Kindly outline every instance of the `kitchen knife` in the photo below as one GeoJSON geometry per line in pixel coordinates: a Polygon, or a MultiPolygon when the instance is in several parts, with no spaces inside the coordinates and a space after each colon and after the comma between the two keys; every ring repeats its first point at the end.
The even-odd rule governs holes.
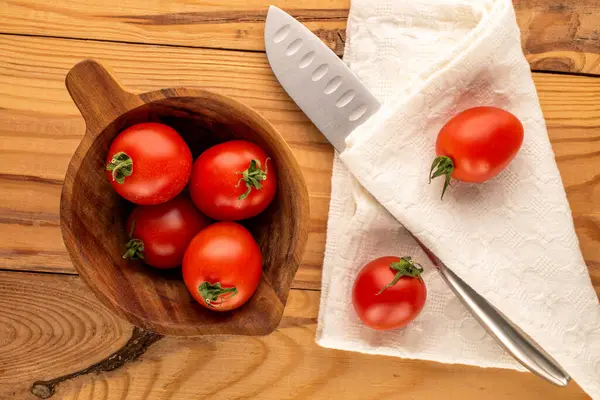
{"type": "MultiPolygon", "coordinates": [[[[290,96],[331,143],[337,151],[342,152],[345,148],[345,138],[357,127],[379,110],[380,104],[370,91],[334,53],[316,36],[302,24],[279,8],[271,5],[267,15],[264,38],[267,56],[273,72],[283,87],[290,96]]],[[[471,313],[496,341],[500,344],[517,360],[532,372],[559,386],[566,386],[570,379],[569,375],[546,353],[530,338],[447,267],[417,239],[417,241],[437,268],[444,280],[471,313]]]]}

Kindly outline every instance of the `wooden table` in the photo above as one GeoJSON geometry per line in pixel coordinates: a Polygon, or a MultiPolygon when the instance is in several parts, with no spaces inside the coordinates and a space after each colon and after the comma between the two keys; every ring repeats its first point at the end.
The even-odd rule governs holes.
{"type": "MultiPolygon", "coordinates": [[[[264,17],[270,1],[302,20],[338,53],[343,51],[349,0],[51,0],[0,0],[0,8],[0,364],[0,399],[35,399],[55,391],[54,398],[77,399],[304,399],[483,399],[581,399],[587,396],[573,383],[565,389],[556,388],[528,373],[356,354],[319,348],[314,342],[329,195],[332,148],[280,87],[267,64],[262,39],[264,17]],[[77,62],[90,56],[108,65],[128,89],[140,92],[175,86],[197,86],[227,94],[257,109],[285,135],[303,168],[310,192],[311,216],[309,243],[280,328],[268,337],[164,338],[136,329],[114,316],[99,303],[75,273],[63,245],[59,228],[59,199],[65,168],[86,127],[63,86],[66,71],[77,62]]],[[[514,0],[525,50],[531,65],[551,139],[573,213],[576,228],[593,283],[600,294],[600,79],[600,5],[599,1],[514,0]]]]}

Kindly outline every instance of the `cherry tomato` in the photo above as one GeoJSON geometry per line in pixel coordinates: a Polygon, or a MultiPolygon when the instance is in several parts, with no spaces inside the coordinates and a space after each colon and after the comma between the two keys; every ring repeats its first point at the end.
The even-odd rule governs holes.
{"type": "Polygon", "coordinates": [[[192,199],[198,208],[206,215],[216,220],[223,220],[227,221],[240,220],[252,217],[264,211],[274,198],[276,190],[276,176],[273,162],[261,148],[255,144],[247,141],[235,140],[222,143],[210,148],[200,155],[193,165],[189,188],[192,199]]]}
{"type": "Polygon", "coordinates": [[[228,311],[239,307],[248,301],[258,286],[262,272],[262,255],[258,245],[248,230],[236,222],[217,222],[202,230],[194,237],[184,255],[182,270],[185,283],[193,298],[207,308],[217,311],[228,311]]]}
{"type": "Polygon", "coordinates": [[[173,198],[182,191],[189,179],[193,159],[189,148],[180,135],[173,129],[165,125],[157,123],[141,123],[130,127],[119,134],[112,143],[108,153],[106,169],[107,176],[115,190],[124,198],[134,203],[142,205],[150,205],[162,203],[173,198]]]}
{"type": "Polygon", "coordinates": [[[373,329],[380,330],[389,330],[403,327],[416,318],[423,308],[426,298],[426,287],[420,276],[422,268],[408,257],[398,258],[400,257],[386,256],[374,260],[365,265],[356,277],[353,289],[353,306],[358,316],[364,324],[373,329]]]}
{"type": "Polygon", "coordinates": [[[199,231],[209,225],[210,221],[194,205],[187,195],[182,194],[169,201],[161,204],[149,206],[137,206],[129,216],[126,226],[127,231],[130,235],[130,239],[126,246],[128,249],[123,258],[142,258],[146,264],[160,269],[173,268],[181,264],[186,248],[190,242],[199,231]]]}
{"type": "Polygon", "coordinates": [[[430,180],[439,176],[445,176],[445,181],[442,198],[452,178],[466,182],[480,183],[491,179],[503,170],[514,158],[522,145],[524,134],[523,126],[517,117],[505,110],[495,107],[475,107],[464,111],[451,119],[444,125],[438,135],[436,145],[436,157],[432,165],[430,173],[430,180]]]}

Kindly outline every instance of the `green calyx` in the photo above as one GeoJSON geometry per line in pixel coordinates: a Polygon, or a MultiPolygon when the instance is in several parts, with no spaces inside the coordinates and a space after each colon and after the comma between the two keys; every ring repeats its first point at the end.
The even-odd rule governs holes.
{"type": "MultiPolygon", "coordinates": [[[[204,300],[207,306],[214,307],[216,302],[219,298],[221,296],[231,293],[230,297],[235,296],[238,292],[237,287],[227,288],[222,288],[220,281],[214,284],[204,281],[198,288],[200,294],[204,300]]],[[[220,299],[222,301],[225,299],[222,296],[220,299]]]]}
{"type": "Polygon", "coordinates": [[[443,190],[441,196],[442,200],[446,190],[450,185],[451,177],[453,172],[455,168],[453,160],[449,157],[445,156],[439,156],[434,159],[431,167],[429,175],[429,184],[434,179],[440,176],[445,176],[445,180],[443,190]]]}
{"type": "Polygon", "coordinates": [[[126,247],[127,251],[121,256],[125,259],[133,259],[131,260],[140,259],[144,260],[143,250],[144,252],[144,244],[142,240],[138,239],[131,239],[127,242],[126,247]]]}
{"type": "Polygon", "coordinates": [[[416,278],[420,278],[423,271],[423,269],[420,264],[414,262],[411,257],[407,256],[408,257],[402,257],[399,261],[390,263],[390,268],[394,271],[396,271],[396,274],[391,282],[383,287],[377,294],[378,296],[382,293],[387,289],[395,285],[399,281],[401,277],[406,276],[416,278]]]}
{"type": "Polygon", "coordinates": [[[133,161],[130,156],[123,152],[117,152],[112,158],[110,162],[106,165],[106,170],[111,171],[113,180],[120,184],[124,184],[125,178],[131,175],[133,171],[133,161]]]}
{"type": "Polygon", "coordinates": [[[267,180],[268,167],[267,165],[269,158],[265,159],[265,168],[266,169],[262,170],[260,161],[255,159],[251,160],[248,169],[242,172],[237,173],[242,175],[236,186],[237,188],[243,181],[247,188],[246,192],[238,197],[238,200],[242,200],[248,197],[252,189],[260,190],[262,187],[261,181],[267,180]]]}
{"type": "Polygon", "coordinates": [[[125,259],[144,259],[143,250],[144,252],[144,243],[142,240],[133,238],[133,234],[135,227],[135,217],[130,228],[129,239],[125,246],[127,250],[122,257],[125,259]]]}

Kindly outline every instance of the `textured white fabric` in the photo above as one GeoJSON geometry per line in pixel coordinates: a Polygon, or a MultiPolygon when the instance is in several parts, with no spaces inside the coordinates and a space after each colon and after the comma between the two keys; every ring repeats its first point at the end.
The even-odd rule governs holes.
{"type": "Polygon", "coordinates": [[[523,369],[486,334],[448,289],[399,220],[454,271],[543,346],[593,398],[600,398],[600,310],[574,231],[571,214],[549,141],[528,64],[523,55],[511,0],[468,1],[446,0],[353,0],[348,25],[345,61],[384,104],[381,110],[347,138],[347,149],[335,159],[317,339],[319,345],[346,350],[481,366],[523,369]],[[477,105],[494,105],[511,111],[521,119],[525,128],[524,144],[517,157],[504,172],[489,182],[478,185],[455,182],[440,202],[442,178],[428,186],[428,172],[434,153],[436,135],[447,120],[458,112],[477,105]],[[423,312],[408,328],[379,333],[361,325],[351,306],[351,288],[358,270],[369,260],[382,255],[410,255],[424,265],[428,296],[423,312]]]}

